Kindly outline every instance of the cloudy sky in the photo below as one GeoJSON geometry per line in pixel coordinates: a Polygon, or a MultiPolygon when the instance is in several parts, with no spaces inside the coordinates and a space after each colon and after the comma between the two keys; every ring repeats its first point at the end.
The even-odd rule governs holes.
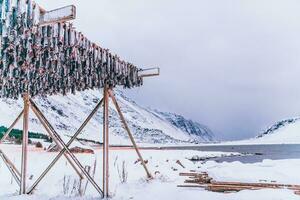
{"type": "Polygon", "coordinates": [[[38,0],[36,1],[47,9],[51,9],[70,4],[77,5],[77,18],[74,22],[75,26],[92,40],[118,54],[123,58],[141,67],[161,67],[161,77],[146,79],[144,87],[125,92],[140,104],[166,111],[175,112],[207,125],[222,139],[238,139],[252,137],[276,121],[300,115],[300,1],[295,0],[145,0],[38,0]]]}

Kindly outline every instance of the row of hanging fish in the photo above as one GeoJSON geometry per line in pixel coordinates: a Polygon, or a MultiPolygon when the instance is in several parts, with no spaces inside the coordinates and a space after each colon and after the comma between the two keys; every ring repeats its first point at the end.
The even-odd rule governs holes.
{"type": "Polygon", "coordinates": [[[122,61],[118,56],[111,53],[106,49],[100,47],[90,41],[81,33],[76,31],[70,23],[57,23],[45,26],[38,26],[40,12],[38,5],[30,0],[0,0],[0,97],[11,98],[18,98],[24,93],[29,93],[30,96],[43,95],[65,94],[88,89],[103,88],[106,84],[112,87],[120,85],[126,88],[137,87],[142,85],[142,78],[138,76],[139,69],[132,64],[122,61]]]}

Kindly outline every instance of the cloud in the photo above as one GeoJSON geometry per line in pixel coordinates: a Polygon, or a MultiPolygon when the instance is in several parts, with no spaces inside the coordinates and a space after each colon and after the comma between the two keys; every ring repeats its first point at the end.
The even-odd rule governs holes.
{"type": "Polygon", "coordinates": [[[162,73],[160,77],[146,79],[144,87],[128,91],[128,95],[144,105],[179,113],[209,126],[224,139],[237,139],[251,137],[277,120],[299,115],[300,103],[300,86],[298,77],[300,73],[300,21],[300,2],[295,0],[280,1],[276,0],[189,0],[185,1],[175,0],[114,0],[87,0],[83,1],[69,0],[62,1],[54,0],[38,0],[41,5],[48,9],[74,3],[77,7],[77,18],[75,22],[77,29],[82,31],[92,40],[118,54],[125,59],[143,67],[159,66],[162,73]]]}

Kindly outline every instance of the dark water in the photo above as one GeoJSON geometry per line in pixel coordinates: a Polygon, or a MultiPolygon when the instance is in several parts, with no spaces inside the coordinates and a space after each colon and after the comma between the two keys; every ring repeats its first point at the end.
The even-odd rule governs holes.
{"type": "Polygon", "coordinates": [[[239,161],[245,163],[251,163],[260,162],[265,159],[279,160],[282,159],[300,159],[300,144],[277,144],[275,145],[245,145],[217,146],[204,146],[182,147],[176,147],[176,149],[196,150],[203,151],[211,151],[234,152],[238,152],[244,154],[250,154],[252,155],[236,156],[232,157],[216,158],[210,159],[220,162],[228,161],[227,162],[239,161]]]}

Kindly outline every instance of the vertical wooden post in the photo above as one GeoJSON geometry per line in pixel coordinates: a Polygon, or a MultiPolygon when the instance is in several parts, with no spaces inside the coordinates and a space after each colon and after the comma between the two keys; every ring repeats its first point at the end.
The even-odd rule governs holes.
{"type": "Polygon", "coordinates": [[[29,118],[29,96],[28,94],[24,94],[23,97],[24,104],[23,123],[22,145],[22,151],[21,170],[21,179],[20,190],[20,194],[26,194],[26,184],[27,166],[27,158],[28,148],[27,150],[28,144],[28,126],[29,118]]]}
{"type": "Polygon", "coordinates": [[[108,86],[106,85],[103,90],[104,90],[104,94],[103,101],[104,99],[103,118],[103,186],[104,198],[108,198],[109,196],[109,120],[108,122],[109,114],[109,101],[108,86]]]}

